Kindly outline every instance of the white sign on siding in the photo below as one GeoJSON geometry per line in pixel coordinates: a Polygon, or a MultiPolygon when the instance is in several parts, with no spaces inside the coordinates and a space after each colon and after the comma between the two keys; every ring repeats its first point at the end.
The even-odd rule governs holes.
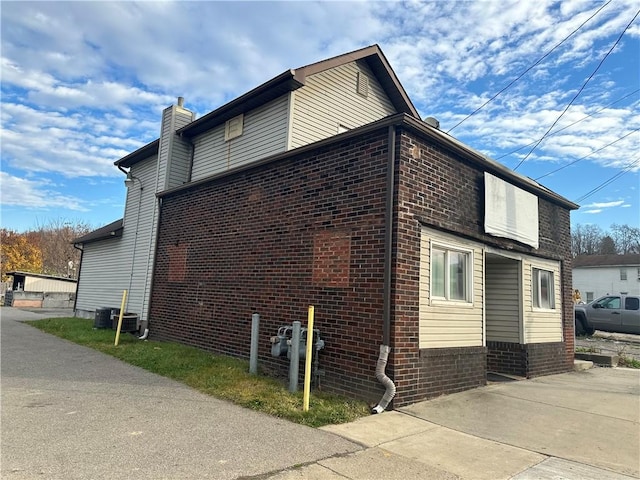
{"type": "Polygon", "coordinates": [[[537,249],[539,245],[538,197],[485,172],[485,233],[495,236],[512,239],[531,246],[537,249]]]}

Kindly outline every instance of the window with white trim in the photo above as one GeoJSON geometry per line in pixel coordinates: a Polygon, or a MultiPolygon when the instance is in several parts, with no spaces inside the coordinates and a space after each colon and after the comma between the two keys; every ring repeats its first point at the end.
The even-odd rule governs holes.
{"type": "Polygon", "coordinates": [[[532,284],[533,305],[535,308],[548,309],[555,309],[554,284],[554,276],[553,272],[536,268],[532,268],[532,284]]]}
{"type": "Polygon", "coordinates": [[[471,291],[472,279],[472,256],[470,251],[458,250],[437,245],[432,247],[431,258],[431,298],[435,299],[470,303],[472,299],[471,291]]]}
{"type": "Polygon", "coordinates": [[[621,268],[620,271],[620,280],[622,281],[626,281],[627,279],[627,272],[626,268],[621,268]]]}

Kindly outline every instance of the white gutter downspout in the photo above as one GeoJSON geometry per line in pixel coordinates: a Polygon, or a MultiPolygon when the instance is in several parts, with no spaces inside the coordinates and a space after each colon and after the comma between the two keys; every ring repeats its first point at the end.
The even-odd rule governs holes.
{"type": "Polygon", "coordinates": [[[388,357],[391,350],[390,343],[391,318],[390,314],[391,306],[391,277],[393,237],[393,205],[394,199],[396,135],[395,126],[391,124],[388,128],[389,133],[388,142],[387,191],[385,217],[385,250],[384,273],[383,312],[383,342],[380,346],[380,352],[376,368],[376,378],[386,389],[382,398],[372,410],[372,414],[383,413],[396,394],[396,387],[392,380],[385,373],[388,357]]]}

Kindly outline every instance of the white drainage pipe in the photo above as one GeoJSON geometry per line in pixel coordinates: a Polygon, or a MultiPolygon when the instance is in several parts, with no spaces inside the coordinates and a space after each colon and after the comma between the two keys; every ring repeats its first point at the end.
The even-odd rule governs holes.
{"type": "Polygon", "coordinates": [[[380,354],[377,362],[376,373],[376,378],[386,389],[385,393],[379,403],[372,410],[371,414],[378,414],[384,412],[387,407],[396,394],[396,387],[392,380],[385,374],[385,371],[389,354],[391,350],[390,346],[382,345],[380,347],[380,354]]]}

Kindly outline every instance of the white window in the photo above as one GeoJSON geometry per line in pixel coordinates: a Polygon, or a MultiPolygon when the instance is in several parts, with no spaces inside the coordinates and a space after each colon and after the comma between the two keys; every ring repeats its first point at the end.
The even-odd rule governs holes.
{"type": "Polygon", "coordinates": [[[234,138],[241,136],[243,132],[243,114],[241,114],[229,120],[225,124],[225,141],[228,141],[234,138]]]}
{"type": "Polygon", "coordinates": [[[461,302],[471,302],[472,297],[471,293],[472,277],[472,257],[471,252],[438,246],[433,246],[431,257],[431,298],[437,299],[461,302]]]}
{"type": "Polygon", "coordinates": [[[627,272],[626,268],[621,268],[620,271],[620,280],[622,281],[626,281],[627,279],[627,272]]]}
{"type": "Polygon", "coordinates": [[[586,292],[586,302],[589,303],[593,301],[594,299],[594,292],[586,292]]]}
{"type": "Polygon", "coordinates": [[[553,272],[534,268],[532,270],[533,283],[532,287],[533,297],[533,306],[536,308],[551,309],[555,309],[554,292],[554,283],[553,272]]]}

